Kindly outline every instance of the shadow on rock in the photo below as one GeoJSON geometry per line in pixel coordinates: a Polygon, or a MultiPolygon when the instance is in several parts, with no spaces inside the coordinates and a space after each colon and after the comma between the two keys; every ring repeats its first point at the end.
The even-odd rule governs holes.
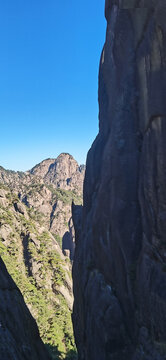
{"type": "Polygon", "coordinates": [[[52,346],[49,344],[47,344],[45,345],[49,354],[51,358],[51,360],[63,360],[61,359],[68,360],[76,360],[78,359],[76,350],[71,350],[66,353],[66,357],[64,359],[62,355],[58,350],[56,346],[52,346]]]}
{"type": "Polygon", "coordinates": [[[77,360],[78,359],[76,350],[70,350],[67,354],[65,360],[77,360]]]}

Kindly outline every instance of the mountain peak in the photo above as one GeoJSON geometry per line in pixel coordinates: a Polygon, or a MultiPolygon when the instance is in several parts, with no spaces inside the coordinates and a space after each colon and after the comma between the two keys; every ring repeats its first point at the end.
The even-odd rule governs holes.
{"type": "Polygon", "coordinates": [[[82,187],[84,176],[85,170],[85,166],[79,166],[77,162],[70,153],[62,153],[55,159],[48,159],[44,160],[31,169],[28,173],[36,176],[41,178],[44,182],[48,184],[50,183],[56,187],[60,188],[73,190],[76,187],[78,190],[80,187],[82,192],[82,187]]]}

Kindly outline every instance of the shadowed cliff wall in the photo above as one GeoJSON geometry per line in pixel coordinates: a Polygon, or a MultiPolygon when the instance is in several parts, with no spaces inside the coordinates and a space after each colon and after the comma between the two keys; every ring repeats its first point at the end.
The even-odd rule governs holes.
{"type": "Polygon", "coordinates": [[[152,360],[166,359],[166,20],[166,8],[164,0],[157,1],[107,0],[105,8],[107,23],[106,41],[101,56],[99,76],[99,133],[88,154],[84,187],[84,204],[80,229],[75,222],[77,236],[76,243],[75,259],[73,268],[74,292],[75,297],[73,319],[76,342],[79,354],[79,360],[152,360]]]}

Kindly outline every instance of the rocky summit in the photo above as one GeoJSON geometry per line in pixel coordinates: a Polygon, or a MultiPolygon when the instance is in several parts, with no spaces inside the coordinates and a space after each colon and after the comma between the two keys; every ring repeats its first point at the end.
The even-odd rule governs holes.
{"type": "MultiPolygon", "coordinates": [[[[72,200],[76,204],[82,204],[82,193],[85,170],[85,166],[83,165],[79,166],[75,159],[70,154],[62,153],[55,159],[46,159],[27,172],[16,172],[0,167],[0,184],[8,187],[11,192],[17,195],[21,203],[25,204],[27,209],[32,210],[40,220],[47,230],[51,232],[60,245],[72,260],[74,249],[74,234],[72,221],[71,206],[72,200]]],[[[1,198],[1,204],[3,201],[1,198]]]]}
{"type": "Polygon", "coordinates": [[[84,176],[85,168],[84,164],[79,166],[75,159],[71,155],[66,153],[61,153],[57,159],[48,159],[43,161],[30,170],[28,173],[35,175],[41,178],[47,184],[53,184],[55,187],[60,188],[67,190],[73,190],[78,194],[82,195],[82,191],[84,176]]]}
{"type": "Polygon", "coordinates": [[[61,154],[58,158],[45,160],[26,173],[14,172],[0,168],[0,254],[7,269],[2,265],[0,280],[1,303],[0,308],[0,331],[4,337],[0,335],[0,359],[5,360],[13,359],[20,360],[29,359],[36,360],[40,359],[46,360],[50,355],[50,359],[75,359],[75,347],[72,327],[71,316],[73,301],[71,270],[71,263],[74,252],[75,241],[71,211],[72,200],[78,205],[82,203],[82,190],[84,175],[84,166],[80,167],[70,154],[61,154]],[[6,350],[11,345],[10,352],[6,350]],[[40,350],[44,349],[41,356],[40,350]],[[10,279],[10,274],[14,281],[10,279]]]}
{"type": "Polygon", "coordinates": [[[76,232],[76,248],[73,272],[75,301],[73,319],[75,336],[79,360],[166,360],[166,162],[166,41],[166,7],[165,0],[106,0],[105,13],[107,21],[106,41],[101,56],[99,76],[99,133],[88,154],[84,187],[84,201],[83,210],[72,207],[76,232]]]}

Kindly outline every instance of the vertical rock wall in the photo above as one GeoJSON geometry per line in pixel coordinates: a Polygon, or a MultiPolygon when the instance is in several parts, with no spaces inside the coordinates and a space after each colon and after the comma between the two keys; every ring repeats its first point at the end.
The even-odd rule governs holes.
{"type": "Polygon", "coordinates": [[[165,0],[120,0],[106,0],[105,11],[107,22],[106,40],[101,57],[99,76],[99,133],[88,154],[84,190],[84,202],[81,227],[77,228],[77,236],[75,258],[73,269],[74,289],[75,300],[73,318],[76,342],[79,354],[79,360],[157,360],[166,359],[166,9],[165,0]]]}

